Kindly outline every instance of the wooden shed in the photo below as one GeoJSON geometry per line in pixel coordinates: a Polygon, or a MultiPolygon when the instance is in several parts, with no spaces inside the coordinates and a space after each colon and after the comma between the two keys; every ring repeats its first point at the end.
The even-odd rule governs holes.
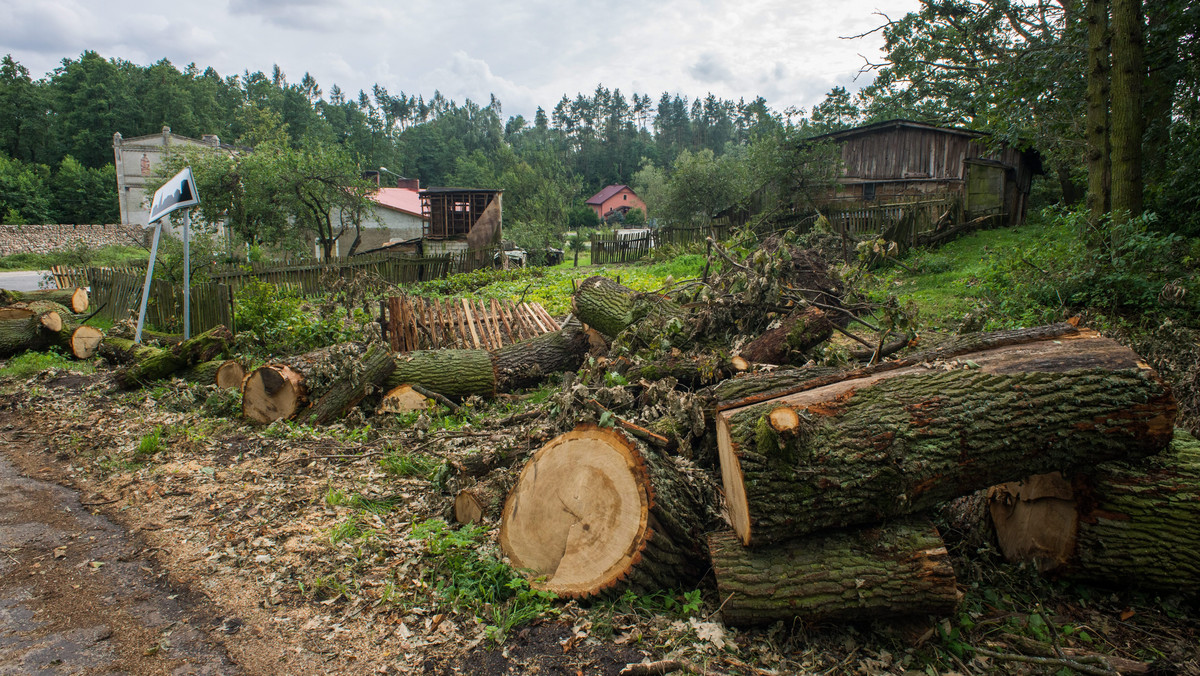
{"type": "Polygon", "coordinates": [[[938,126],[906,120],[891,120],[823,135],[812,140],[829,140],[840,146],[842,170],[836,190],[826,197],[839,202],[887,203],[914,197],[954,196],[959,199],[968,218],[992,214],[1003,214],[1007,223],[1013,225],[1023,222],[1033,176],[1043,173],[1040,158],[1035,151],[1022,151],[1006,146],[990,147],[988,133],[938,126]]]}
{"type": "Polygon", "coordinates": [[[502,190],[439,187],[420,190],[420,196],[423,215],[425,220],[422,241],[425,254],[455,253],[466,250],[476,251],[494,248],[500,244],[502,235],[502,190]]]}

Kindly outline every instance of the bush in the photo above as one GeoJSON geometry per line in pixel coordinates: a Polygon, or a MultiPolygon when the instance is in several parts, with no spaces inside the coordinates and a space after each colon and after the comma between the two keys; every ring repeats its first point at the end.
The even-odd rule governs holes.
{"type": "Polygon", "coordinates": [[[252,277],[235,295],[236,320],[239,328],[237,339],[239,348],[245,352],[259,354],[291,354],[304,352],[346,341],[362,339],[360,324],[369,320],[359,308],[354,311],[353,322],[334,317],[321,317],[314,308],[307,307],[302,299],[274,285],[252,277]]]}

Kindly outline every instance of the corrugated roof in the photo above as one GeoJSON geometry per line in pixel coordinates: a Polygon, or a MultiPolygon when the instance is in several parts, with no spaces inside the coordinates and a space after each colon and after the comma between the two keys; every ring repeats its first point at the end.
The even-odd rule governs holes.
{"type": "Polygon", "coordinates": [[[380,189],[369,196],[372,201],[383,207],[421,217],[422,213],[421,201],[417,190],[404,188],[385,188],[380,189]]]}
{"type": "Polygon", "coordinates": [[[597,193],[585,202],[585,204],[602,204],[608,199],[622,190],[629,187],[626,185],[609,185],[597,193]]]}

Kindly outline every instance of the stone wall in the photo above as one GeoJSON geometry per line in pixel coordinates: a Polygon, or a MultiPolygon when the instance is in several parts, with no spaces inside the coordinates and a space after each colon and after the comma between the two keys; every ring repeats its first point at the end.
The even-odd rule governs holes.
{"type": "Polygon", "coordinates": [[[132,246],[145,243],[151,230],[138,225],[0,225],[0,257],[18,253],[44,253],[75,248],[81,242],[89,248],[99,248],[110,244],[132,246]]]}

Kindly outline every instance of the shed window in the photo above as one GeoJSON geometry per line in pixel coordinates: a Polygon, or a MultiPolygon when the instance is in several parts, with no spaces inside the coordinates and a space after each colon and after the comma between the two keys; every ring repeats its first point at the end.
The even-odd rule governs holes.
{"type": "Polygon", "coordinates": [[[876,185],[872,183],[865,183],[863,186],[863,199],[866,201],[873,201],[876,197],[876,185]]]}

